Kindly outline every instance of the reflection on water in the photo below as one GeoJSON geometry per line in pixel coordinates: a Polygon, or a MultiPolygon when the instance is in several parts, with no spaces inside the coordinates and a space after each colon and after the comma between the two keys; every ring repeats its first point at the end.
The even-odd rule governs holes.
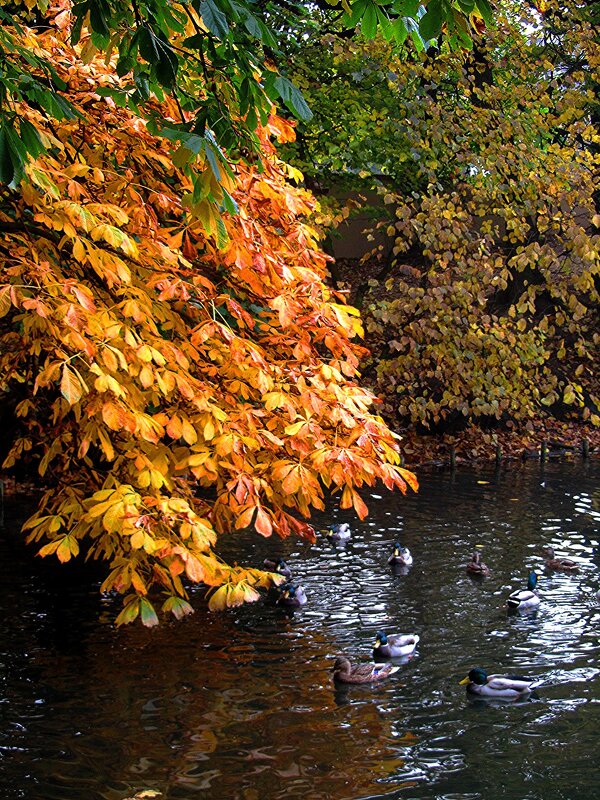
{"type": "Polygon", "coordinates": [[[332,509],[330,521],[352,521],[353,539],[344,547],[320,539],[315,546],[291,541],[275,543],[244,535],[225,540],[224,553],[260,565],[274,543],[307,591],[310,603],[295,611],[261,603],[216,616],[203,610],[186,620],[149,631],[137,627],[116,631],[110,625],[116,604],[97,597],[97,586],[54,578],[38,566],[34,575],[15,545],[0,542],[0,789],[5,800],[117,800],[144,788],[158,789],[170,800],[198,797],[255,800],[266,798],[394,798],[456,800],[591,800],[599,795],[594,767],[600,730],[599,629],[600,546],[597,461],[580,464],[516,467],[499,474],[462,472],[424,477],[419,497],[370,496],[371,516],[361,524],[332,509]],[[335,656],[345,652],[353,661],[369,659],[376,631],[419,633],[418,651],[387,682],[374,686],[334,687],[330,676],[335,656]],[[547,683],[519,703],[470,702],[458,682],[474,666],[544,678],[547,683]],[[503,604],[511,590],[524,586],[530,569],[538,571],[541,603],[535,613],[508,616],[503,604]],[[579,575],[544,571],[544,545],[580,564],[579,575]],[[393,570],[386,564],[395,541],[409,547],[415,560],[411,569],[393,570]],[[474,580],[463,569],[478,543],[492,577],[474,580]]]}

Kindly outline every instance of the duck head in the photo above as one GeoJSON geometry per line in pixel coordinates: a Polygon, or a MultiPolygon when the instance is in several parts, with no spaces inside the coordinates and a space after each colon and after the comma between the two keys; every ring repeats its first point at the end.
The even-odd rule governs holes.
{"type": "Polygon", "coordinates": [[[538,579],[538,578],[537,574],[533,571],[529,573],[527,587],[530,591],[534,591],[536,587],[538,579]]]}
{"type": "Polygon", "coordinates": [[[388,639],[385,632],[379,631],[376,635],[376,639],[373,648],[376,649],[383,645],[384,647],[388,643],[388,639]]]}
{"type": "Polygon", "coordinates": [[[487,681],[487,673],[481,668],[474,668],[469,671],[468,675],[459,682],[460,685],[466,685],[464,684],[474,683],[480,685],[484,685],[487,681]]]}

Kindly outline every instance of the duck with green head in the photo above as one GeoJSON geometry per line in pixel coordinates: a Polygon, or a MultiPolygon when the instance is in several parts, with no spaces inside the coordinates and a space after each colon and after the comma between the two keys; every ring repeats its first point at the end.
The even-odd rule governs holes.
{"type": "Polygon", "coordinates": [[[515,700],[526,696],[543,681],[536,681],[517,675],[504,676],[496,674],[488,676],[484,669],[476,668],[470,670],[467,676],[458,683],[466,686],[467,694],[488,698],[494,698],[508,700],[515,700]]]}
{"type": "Polygon", "coordinates": [[[392,553],[388,560],[388,564],[398,566],[411,566],[413,563],[413,557],[408,548],[401,546],[397,541],[394,545],[392,553]]]}
{"type": "Polygon", "coordinates": [[[348,658],[342,656],[336,659],[333,669],[333,677],[335,681],[350,684],[362,684],[371,683],[383,680],[396,672],[399,668],[389,663],[383,664],[362,664],[353,666],[348,658]]]}
{"type": "Polygon", "coordinates": [[[528,577],[527,589],[513,591],[507,599],[507,606],[512,609],[517,609],[522,610],[536,608],[540,603],[540,599],[535,590],[538,578],[535,572],[531,571],[528,577]]]}
{"type": "Polygon", "coordinates": [[[305,605],[307,602],[307,597],[305,591],[302,586],[289,583],[286,583],[276,588],[279,593],[279,597],[276,602],[278,605],[282,605],[288,607],[299,607],[305,605]]]}
{"type": "Polygon", "coordinates": [[[400,634],[388,635],[382,631],[376,633],[376,639],[373,648],[373,656],[376,657],[380,656],[389,658],[400,657],[405,657],[413,654],[420,638],[417,634],[404,635],[400,634]]]}

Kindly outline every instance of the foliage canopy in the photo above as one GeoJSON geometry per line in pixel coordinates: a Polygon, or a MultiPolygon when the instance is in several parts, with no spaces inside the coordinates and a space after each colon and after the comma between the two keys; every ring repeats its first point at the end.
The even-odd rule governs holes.
{"type": "Polygon", "coordinates": [[[476,38],[468,52],[430,51],[424,57],[396,57],[384,40],[344,42],[332,35],[303,54],[297,80],[317,113],[317,125],[302,125],[292,162],[311,170],[316,184],[323,184],[333,171],[347,170],[379,187],[389,217],[383,225],[391,245],[368,270],[362,305],[372,359],[366,373],[384,399],[388,417],[430,428],[478,418],[487,422],[525,420],[547,411],[600,424],[598,293],[600,288],[597,192],[599,140],[597,127],[600,54],[593,6],[548,2],[543,12],[518,4],[504,4],[495,28],[476,38]]]}
{"type": "MultiPolygon", "coordinates": [[[[326,258],[305,220],[313,208],[312,196],[288,182],[296,173],[278,160],[271,140],[293,137],[291,125],[273,114],[256,130],[262,158],[214,178],[218,166],[188,176],[186,155],[170,154],[170,140],[156,136],[140,115],[117,99],[125,81],[101,55],[88,49],[86,57],[69,42],[68,21],[60,12],[58,27],[19,29],[13,55],[27,63],[51,63],[72,112],[55,124],[44,107],[25,97],[13,99],[16,124],[39,132],[41,146],[34,161],[22,163],[27,181],[4,190],[0,207],[0,397],[17,421],[3,466],[34,465],[48,488],[37,512],[24,526],[44,556],[54,554],[63,562],[82,554],[108,562],[111,571],[101,587],[125,595],[119,623],[139,618],[147,625],[156,624],[155,593],[164,592],[163,609],[178,617],[191,611],[183,578],[213,587],[210,605],[214,609],[258,598],[257,589],[278,579],[268,572],[225,563],[216,553],[217,536],[251,527],[261,535],[314,537],[312,526],[298,518],[323,507],[324,488],[339,493],[341,507],[367,514],[359,489],[380,480],[389,488],[417,487],[414,475],[400,467],[396,439],[380,418],[370,413],[373,396],[355,383],[362,348],[353,341],[362,331],[356,311],[325,286],[326,258]],[[208,197],[219,196],[224,210],[217,214],[208,197]]],[[[150,112],[170,127],[180,112],[176,96],[149,99],[150,112]]],[[[211,161],[205,147],[197,162],[211,161]]],[[[82,33],[84,51],[92,38],[82,33]]]]}

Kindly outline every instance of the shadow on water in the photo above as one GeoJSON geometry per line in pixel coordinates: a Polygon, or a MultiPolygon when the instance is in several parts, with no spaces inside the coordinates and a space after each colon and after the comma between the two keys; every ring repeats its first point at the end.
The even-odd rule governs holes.
{"type": "MultiPolygon", "coordinates": [[[[113,629],[114,601],[98,597],[99,579],[94,574],[85,581],[30,564],[8,538],[0,539],[0,789],[5,800],[116,800],[150,787],[172,800],[195,798],[334,798],[338,800],[384,797],[415,800],[543,800],[593,800],[598,794],[594,765],[600,728],[598,665],[600,604],[594,595],[600,585],[598,462],[576,465],[552,465],[478,474],[465,471],[423,478],[419,496],[366,495],[371,515],[360,524],[332,508],[326,521],[351,521],[354,536],[348,544],[282,542],[277,546],[308,594],[309,604],[296,610],[260,603],[220,615],[201,610],[181,623],[166,623],[157,630],[113,629]],[[376,631],[419,633],[418,651],[387,682],[374,686],[335,687],[330,673],[335,656],[345,652],[355,661],[369,660],[376,631]],[[469,701],[458,682],[473,667],[543,677],[546,683],[519,703],[469,701]],[[541,604],[536,613],[509,615],[503,606],[509,591],[524,586],[530,569],[538,572],[541,604]],[[543,545],[576,560],[582,569],[575,575],[544,571],[543,545]],[[474,581],[463,569],[477,544],[492,572],[489,578],[474,581]],[[396,540],[413,552],[414,566],[394,572],[386,562],[396,540]]],[[[223,540],[223,554],[260,565],[276,543],[238,534],[223,540]]],[[[6,527],[17,526],[7,505],[6,527]]]]}

